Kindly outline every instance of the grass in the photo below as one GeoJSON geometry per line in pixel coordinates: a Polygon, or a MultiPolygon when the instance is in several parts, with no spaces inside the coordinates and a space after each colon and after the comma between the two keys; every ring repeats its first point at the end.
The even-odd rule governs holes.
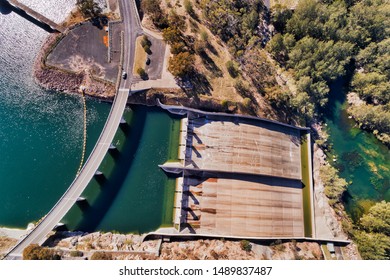
{"type": "Polygon", "coordinates": [[[136,44],[135,55],[133,71],[133,75],[138,75],[137,70],[140,68],[145,69],[146,64],[147,54],[141,44],[142,38],[142,36],[138,36],[136,40],[136,44]]]}

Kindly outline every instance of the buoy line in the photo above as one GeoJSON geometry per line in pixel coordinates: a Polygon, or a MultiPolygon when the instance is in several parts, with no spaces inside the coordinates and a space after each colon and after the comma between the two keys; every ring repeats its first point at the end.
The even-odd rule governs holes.
{"type": "Polygon", "coordinates": [[[84,90],[82,91],[83,109],[83,144],[82,155],[80,163],[76,176],[77,177],[81,171],[84,163],[85,155],[86,151],[87,135],[87,114],[86,103],[86,99],[84,94],[84,90]]]}

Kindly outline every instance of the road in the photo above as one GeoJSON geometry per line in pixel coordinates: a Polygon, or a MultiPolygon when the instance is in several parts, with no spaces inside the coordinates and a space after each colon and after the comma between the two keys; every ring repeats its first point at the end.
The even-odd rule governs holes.
{"type": "Polygon", "coordinates": [[[121,81],[120,88],[116,95],[108,118],[101,134],[90,156],[79,174],[64,194],[54,206],[35,228],[26,236],[9,252],[5,255],[5,259],[21,259],[24,248],[31,244],[41,244],[45,241],[48,234],[56,226],[75,203],[77,199],[82,193],[98,169],[112,142],[124,111],[127,101],[132,79],[132,70],[134,58],[135,43],[135,39],[140,32],[142,32],[134,0],[121,0],[122,15],[124,26],[124,53],[123,68],[128,74],[128,78],[121,81]]]}
{"type": "Polygon", "coordinates": [[[124,50],[123,67],[123,71],[127,72],[128,77],[126,80],[122,80],[121,87],[122,88],[130,89],[133,78],[133,69],[134,59],[135,47],[135,43],[137,36],[143,34],[143,31],[141,26],[139,17],[135,2],[135,0],[121,0],[120,3],[121,11],[123,20],[124,32],[124,50]]]}

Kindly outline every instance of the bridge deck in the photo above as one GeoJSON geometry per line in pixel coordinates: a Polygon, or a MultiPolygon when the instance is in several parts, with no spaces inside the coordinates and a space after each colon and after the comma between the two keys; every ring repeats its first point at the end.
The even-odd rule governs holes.
{"type": "Polygon", "coordinates": [[[9,4],[16,8],[25,12],[32,17],[41,22],[49,26],[54,30],[62,33],[65,32],[65,28],[63,27],[51,20],[39,13],[20,2],[16,0],[7,0],[9,4]]]}

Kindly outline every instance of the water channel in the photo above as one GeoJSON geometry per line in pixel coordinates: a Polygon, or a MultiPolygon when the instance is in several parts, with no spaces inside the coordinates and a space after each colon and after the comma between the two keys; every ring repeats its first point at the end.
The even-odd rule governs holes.
{"type": "Polygon", "coordinates": [[[377,140],[374,135],[358,128],[353,120],[349,118],[346,110],[348,105],[346,101],[345,81],[340,80],[332,84],[330,98],[330,107],[326,116],[326,120],[327,130],[330,136],[330,141],[333,147],[333,151],[329,155],[329,159],[340,171],[340,176],[346,179],[350,184],[347,192],[344,196],[346,210],[355,221],[372,206],[375,202],[383,200],[390,201],[390,152],[388,148],[377,140]]]}

